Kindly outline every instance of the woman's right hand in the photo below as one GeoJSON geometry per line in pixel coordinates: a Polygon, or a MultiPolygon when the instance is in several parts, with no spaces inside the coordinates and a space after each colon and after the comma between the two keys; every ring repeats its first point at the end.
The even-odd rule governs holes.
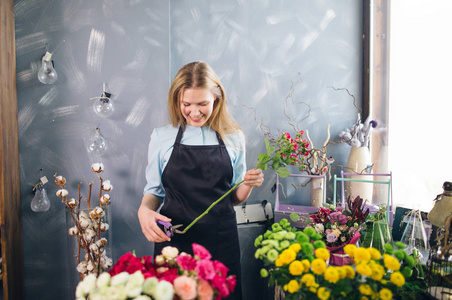
{"type": "Polygon", "coordinates": [[[138,216],[142,231],[146,238],[151,242],[159,243],[172,240],[159,227],[156,221],[161,220],[165,222],[169,222],[172,220],[165,216],[158,213],[149,207],[143,200],[138,211],[138,216]]]}

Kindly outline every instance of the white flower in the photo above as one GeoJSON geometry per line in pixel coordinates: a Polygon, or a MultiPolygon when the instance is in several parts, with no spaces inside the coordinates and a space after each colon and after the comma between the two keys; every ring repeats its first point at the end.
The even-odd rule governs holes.
{"type": "MultiPolygon", "coordinates": [[[[88,272],[90,272],[94,270],[95,268],[95,266],[91,260],[89,262],[88,260],[87,267],[88,272]]],[[[89,274],[92,275],[94,274],[89,274]]]]}
{"type": "Polygon", "coordinates": [[[167,246],[162,249],[162,254],[166,259],[171,260],[175,258],[179,253],[179,250],[175,247],[167,246]]]}
{"type": "Polygon", "coordinates": [[[322,234],[324,233],[324,225],[320,223],[318,223],[314,225],[314,229],[315,229],[317,233],[322,234]]]}
{"type": "Polygon", "coordinates": [[[127,283],[129,276],[130,275],[126,272],[122,272],[116,275],[111,278],[111,286],[115,286],[124,285],[127,283]]]}
{"type": "Polygon", "coordinates": [[[57,196],[60,197],[66,197],[68,195],[68,191],[65,189],[59,189],[56,193],[57,196]]]}
{"type": "Polygon", "coordinates": [[[78,205],[78,201],[76,199],[72,198],[68,200],[67,204],[70,208],[74,208],[78,205]]]}
{"type": "Polygon", "coordinates": [[[101,198],[101,203],[104,204],[109,204],[111,199],[110,195],[108,194],[104,194],[101,198]]]}
{"type": "Polygon", "coordinates": [[[111,275],[107,272],[102,272],[97,279],[96,283],[97,287],[105,287],[109,285],[110,283],[111,275]]]}
{"type": "Polygon", "coordinates": [[[90,212],[90,216],[93,220],[97,220],[105,215],[105,213],[103,209],[101,207],[97,206],[92,210],[90,212]]]}
{"type": "Polygon", "coordinates": [[[104,165],[101,163],[95,163],[91,165],[91,167],[93,171],[94,172],[99,173],[103,171],[104,169],[104,165]]]}
{"type": "Polygon", "coordinates": [[[87,262],[85,261],[81,261],[83,262],[80,262],[76,268],[79,273],[83,274],[87,272],[87,262]]]}
{"type": "Polygon", "coordinates": [[[100,248],[102,248],[106,246],[107,244],[107,240],[106,238],[103,238],[99,239],[97,242],[96,240],[96,245],[100,248]]]}
{"type": "Polygon", "coordinates": [[[78,234],[78,228],[75,226],[72,227],[68,229],[68,234],[74,236],[78,234]]]}
{"type": "Polygon", "coordinates": [[[142,286],[138,286],[131,284],[128,282],[125,287],[124,290],[127,296],[128,297],[132,298],[136,297],[140,295],[142,291],[142,286]]]}
{"type": "Polygon", "coordinates": [[[86,242],[91,242],[94,238],[96,236],[96,232],[92,229],[91,228],[87,228],[84,233],[83,236],[86,242]]]}
{"type": "Polygon", "coordinates": [[[91,251],[97,255],[99,252],[99,248],[97,244],[95,243],[94,243],[90,245],[89,248],[91,251]]]}
{"type": "Polygon", "coordinates": [[[104,254],[101,258],[101,262],[100,260],[101,266],[103,269],[107,269],[111,267],[113,264],[112,258],[110,258],[106,256],[105,257],[105,252],[102,253],[104,254]]]}
{"type": "Polygon", "coordinates": [[[105,223],[101,223],[101,231],[104,232],[108,230],[109,228],[109,224],[105,223]]]}
{"type": "Polygon", "coordinates": [[[144,295],[140,295],[140,296],[133,298],[133,300],[151,300],[153,299],[148,296],[144,295]]]}
{"type": "Polygon", "coordinates": [[[158,279],[155,277],[150,277],[146,279],[143,286],[143,292],[148,295],[153,295],[155,292],[156,287],[158,283],[158,279]]]}
{"type": "Polygon", "coordinates": [[[111,286],[107,289],[106,296],[107,294],[107,299],[125,299],[123,300],[127,299],[127,296],[125,292],[124,285],[121,285],[117,286],[111,286]]]}
{"type": "Polygon", "coordinates": [[[159,256],[158,254],[155,258],[155,264],[157,264],[159,266],[163,265],[164,263],[165,265],[165,259],[163,255],[161,253],[159,256]]]}
{"type": "Polygon", "coordinates": [[[102,189],[105,191],[107,191],[107,192],[112,190],[113,188],[113,187],[110,182],[110,180],[107,180],[103,181],[102,185],[102,189]]]}
{"type": "Polygon", "coordinates": [[[174,295],[174,289],[171,283],[168,282],[164,280],[162,280],[157,284],[154,295],[155,300],[172,300],[174,295]]]}
{"type": "Polygon", "coordinates": [[[85,276],[83,280],[83,284],[82,287],[85,293],[88,294],[94,287],[95,289],[96,283],[96,279],[97,279],[95,275],[94,274],[90,274],[86,276],[85,276]]]}
{"type": "Polygon", "coordinates": [[[59,175],[61,176],[56,176],[55,179],[55,183],[58,185],[63,185],[66,183],[66,179],[63,176],[59,175]]]}

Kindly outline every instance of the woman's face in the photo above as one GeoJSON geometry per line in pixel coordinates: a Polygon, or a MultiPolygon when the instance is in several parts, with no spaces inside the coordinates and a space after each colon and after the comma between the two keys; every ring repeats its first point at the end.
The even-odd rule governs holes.
{"type": "Polygon", "coordinates": [[[200,88],[192,88],[184,90],[184,91],[180,100],[180,104],[181,112],[184,117],[186,121],[187,125],[198,127],[204,126],[212,114],[215,97],[213,93],[206,89],[200,88]]]}

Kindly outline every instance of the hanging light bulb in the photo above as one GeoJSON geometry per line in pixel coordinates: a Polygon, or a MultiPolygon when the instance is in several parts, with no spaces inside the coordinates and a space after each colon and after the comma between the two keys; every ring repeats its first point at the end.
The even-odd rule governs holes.
{"type": "Polygon", "coordinates": [[[91,137],[88,146],[88,152],[96,154],[100,156],[101,156],[106,153],[108,146],[107,142],[99,132],[99,128],[96,128],[95,133],[95,135],[91,137]]]}
{"type": "Polygon", "coordinates": [[[50,207],[50,201],[47,195],[47,193],[42,183],[38,183],[34,188],[35,192],[35,194],[31,202],[31,209],[35,212],[43,212],[47,211],[50,207]]]}
{"type": "Polygon", "coordinates": [[[42,58],[42,65],[39,71],[38,72],[38,79],[41,83],[46,84],[52,84],[56,81],[58,77],[57,73],[54,68],[53,63],[51,59],[52,53],[46,52],[46,53],[42,58]]]}
{"type": "Polygon", "coordinates": [[[101,97],[90,98],[95,100],[95,101],[93,105],[93,108],[96,114],[100,116],[105,118],[111,116],[113,113],[115,108],[113,103],[111,99],[110,98],[111,94],[106,92],[105,89],[105,82],[103,85],[103,92],[101,96],[101,97]]]}

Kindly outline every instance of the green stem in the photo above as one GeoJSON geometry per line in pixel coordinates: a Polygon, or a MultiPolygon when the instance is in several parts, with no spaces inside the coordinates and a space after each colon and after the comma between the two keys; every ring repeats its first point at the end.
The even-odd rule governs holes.
{"type": "Polygon", "coordinates": [[[200,215],[190,224],[182,231],[182,233],[186,233],[194,224],[208,213],[215,205],[221,201],[237,187],[245,181],[246,180],[242,180],[235,185],[227,192],[217,200],[214,202],[200,215]]]}

